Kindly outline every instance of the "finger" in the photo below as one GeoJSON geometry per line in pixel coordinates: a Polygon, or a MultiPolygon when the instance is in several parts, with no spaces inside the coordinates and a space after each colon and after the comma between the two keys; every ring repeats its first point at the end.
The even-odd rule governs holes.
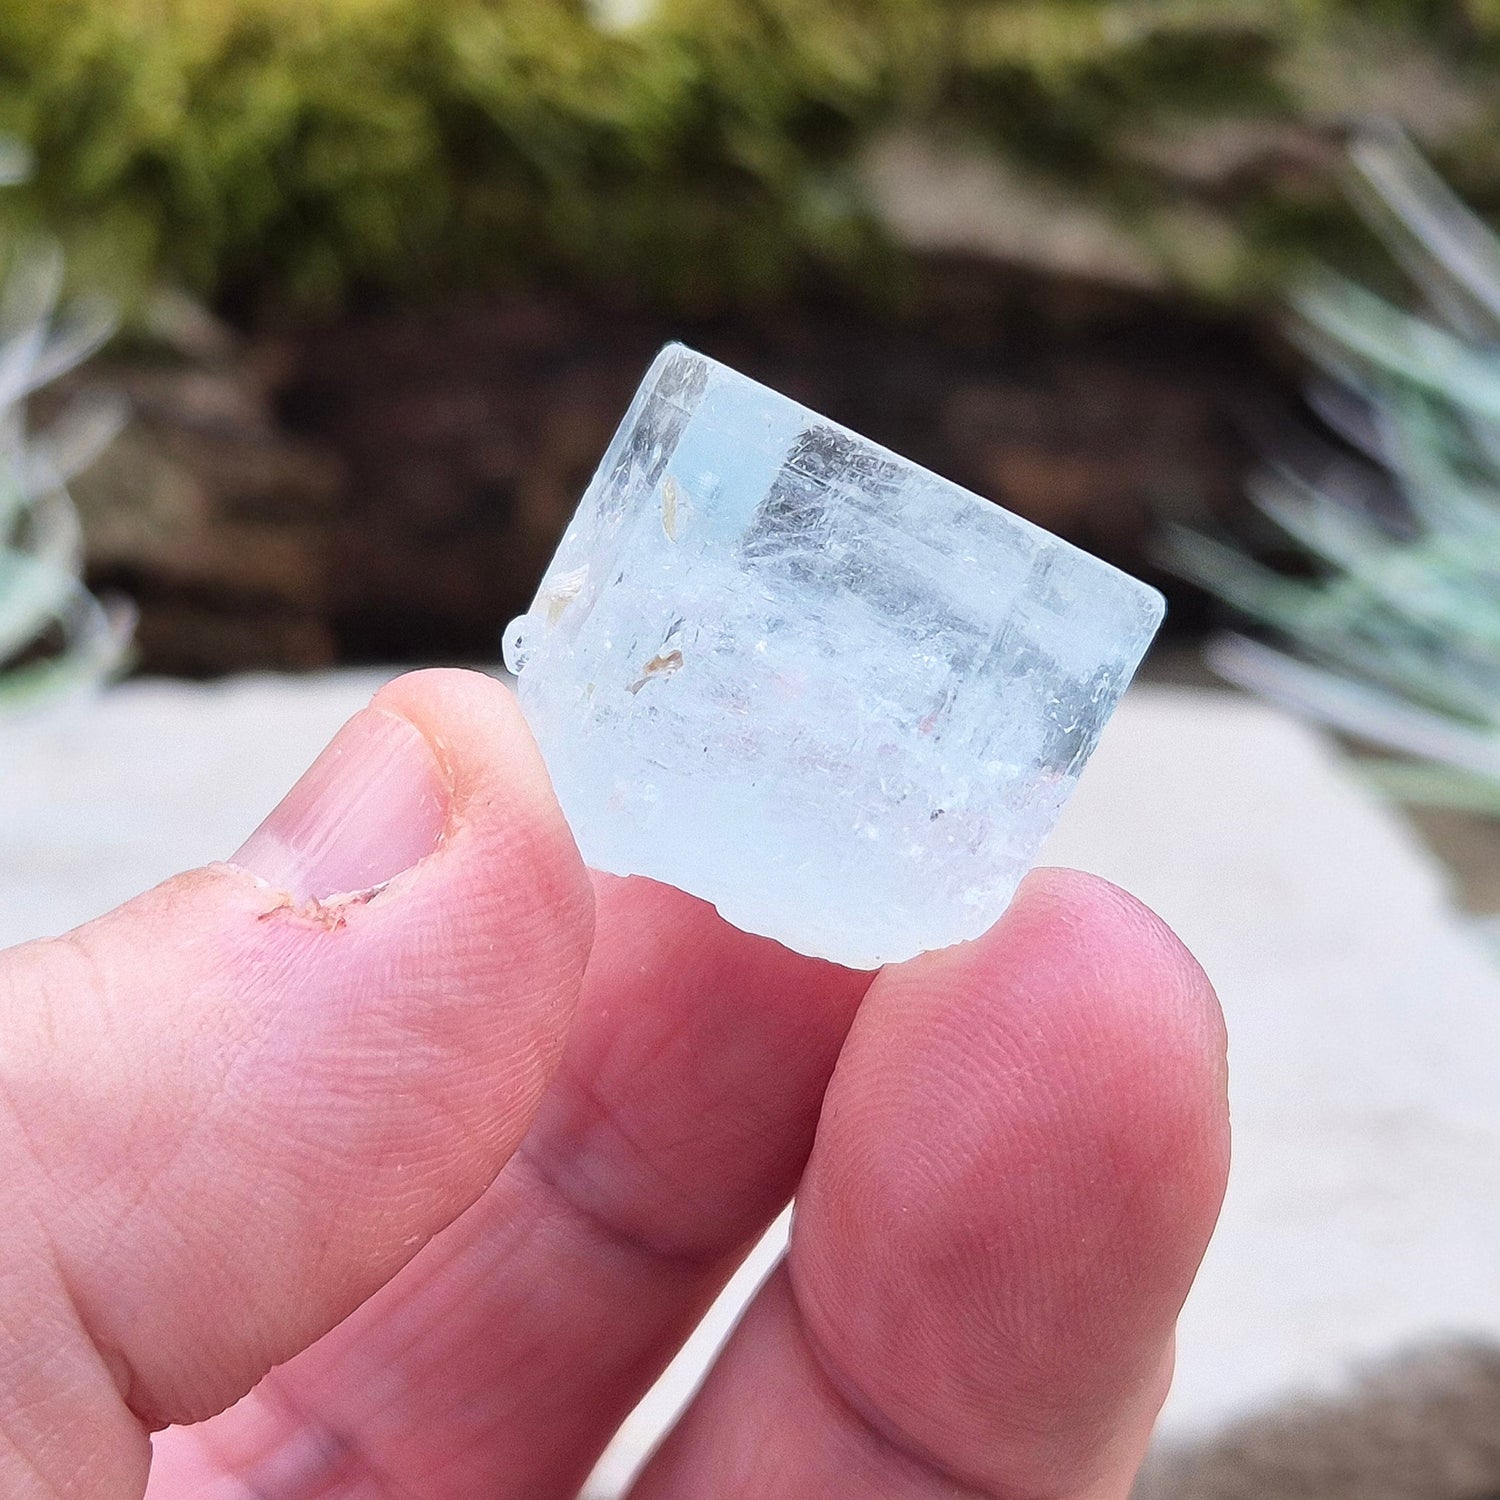
{"type": "Polygon", "coordinates": [[[8,1264],[0,1332],[34,1402],[3,1413],[13,1472],[36,1469],[4,1494],[138,1495],[148,1456],[145,1429],[211,1415],[344,1317],[485,1190],[526,1129],[558,1059],[591,941],[592,891],[510,694],[475,673],[424,673],[393,683],[345,729],[231,865],[185,874],[66,938],[17,949],[0,959],[6,1034],[0,1061],[0,1183],[30,1212],[26,1255],[8,1264]],[[113,1403],[99,1407],[100,1373],[108,1373],[113,1403]]]}
{"type": "Polygon", "coordinates": [[[599,878],[596,944],[563,1064],[524,1146],[489,1193],[382,1292],[317,1347],[274,1374],[233,1411],[199,1429],[163,1434],[152,1499],[274,1493],[281,1500],[346,1500],[373,1484],[432,1500],[483,1495],[499,1500],[571,1498],[617,1425],[666,1362],[755,1237],[784,1204],[805,1164],[827,1080],[868,976],[814,961],[729,927],[704,903],[652,882],[599,878]]]}
{"type": "Polygon", "coordinates": [[[635,1500],[776,1495],[1124,1497],[1167,1383],[1173,1324],[1216,1217],[1227,1164],[1224,1046],[1218,1010],[1205,977],[1161,923],[1124,895],[1091,878],[1057,870],[1036,875],[988,937],[884,971],[866,996],[832,1081],[798,1207],[786,1268],[758,1298],[694,1405],[642,1478],[635,1500]]]}

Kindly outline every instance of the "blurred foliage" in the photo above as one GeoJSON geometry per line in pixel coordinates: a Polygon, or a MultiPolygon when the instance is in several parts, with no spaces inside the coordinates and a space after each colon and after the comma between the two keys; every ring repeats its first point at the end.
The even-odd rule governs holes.
{"type": "Polygon", "coordinates": [[[1256,549],[1182,530],[1170,542],[1173,563],[1265,629],[1286,649],[1235,636],[1214,643],[1210,658],[1227,677],[1406,758],[1382,763],[1376,773],[1389,790],[1405,798],[1500,814],[1500,240],[1455,197],[1404,136],[1386,131],[1356,140],[1351,153],[1357,200],[1415,286],[1418,311],[1397,305],[1348,280],[1326,274],[1297,297],[1295,334],[1322,375],[1309,394],[1324,423],[1321,438],[1287,443],[1252,486],[1252,498],[1272,529],[1256,549]]]}
{"type": "MultiPolygon", "coordinates": [[[[96,299],[61,305],[62,260],[55,246],[13,234],[0,252],[0,711],[100,681],[121,663],[129,640],[132,616],[123,606],[105,606],[91,596],[80,581],[83,547],[78,519],[67,490],[68,480],[97,456],[117,432],[123,415],[119,404],[107,399],[75,399],[38,435],[28,423],[28,398],[87,358],[114,331],[114,311],[96,299]]],[[[29,162],[11,143],[0,143],[0,184],[11,190],[25,179],[29,162]]]]}
{"type": "Polygon", "coordinates": [[[81,270],[128,295],[156,279],[281,305],[323,305],[365,287],[405,290],[535,277],[632,289],[641,296],[697,307],[772,293],[812,269],[857,282],[885,261],[857,166],[868,143],[894,128],[964,134],[1102,208],[1168,276],[1226,294],[1268,284],[1291,253],[1340,238],[1348,226],[1320,168],[1328,135],[1367,106],[1393,112],[1489,182],[1497,162],[1492,58],[1500,39],[1498,0],[796,0],[238,0],[0,0],[0,126],[29,142],[41,166],[30,210],[65,237],[81,270]],[[1182,248],[1208,225],[1233,231],[1230,253],[1202,260],[1182,248]]]}

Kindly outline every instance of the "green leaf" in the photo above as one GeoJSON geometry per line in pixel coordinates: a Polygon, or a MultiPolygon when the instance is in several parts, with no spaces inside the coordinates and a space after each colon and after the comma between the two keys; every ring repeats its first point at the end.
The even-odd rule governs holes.
{"type": "Polygon", "coordinates": [[[1442,765],[1409,760],[1373,759],[1356,763],[1359,774],[1387,797],[1407,804],[1500,818],[1500,778],[1481,776],[1442,765]]]}
{"type": "Polygon", "coordinates": [[[12,551],[0,553],[0,664],[18,654],[51,627],[66,618],[80,591],[80,585],[72,573],[49,562],[12,551]]]}

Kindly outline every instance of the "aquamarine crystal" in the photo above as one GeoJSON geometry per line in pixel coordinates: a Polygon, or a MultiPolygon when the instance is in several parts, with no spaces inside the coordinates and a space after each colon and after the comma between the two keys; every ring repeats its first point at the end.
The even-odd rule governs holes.
{"type": "Polygon", "coordinates": [[[979,935],[1001,914],[1044,839],[1163,616],[1156,591],[1011,514],[718,363],[675,344],[657,356],[567,530],[529,612],[508,627],[504,654],[584,858],[600,870],[653,877],[711,901],[728,921],[808,954],[866,969],[979,935]]]}

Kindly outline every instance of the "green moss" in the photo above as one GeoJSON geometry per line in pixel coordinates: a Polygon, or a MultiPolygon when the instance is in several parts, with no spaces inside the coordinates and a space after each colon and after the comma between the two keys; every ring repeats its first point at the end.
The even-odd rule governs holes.
{"type": "MultiPolygon", "coordinates": [[[[75,263],[127,296],[157,278],[273,304],[325,305],[366,286],[411,295],[477,281],[613,283],[651,299],[698,306],[773,295],[813,270],[857,283],[881,263],[881,238],[864,205],[853,163],[872,135],[897,125],[960,127],[1117,212],[1126,232],[1201,191],[1134,159],[1122,145],[1148,131],[1173,137],[1225,117],[1305,124],[1306,109],[1285,82],[1287,59],[1352,27],[1368,34],[1378,10],[1324,0],[661,0],[638,25],[611,31],[578,0],[48,0],[0,0],[0,123],[34,147],[39,170],[28,208],[72,243],[75,263]]],[[[1392,57],[1430,56],[1444,70],[1500,39],[1500,4],[1450,5],[1387,0],[1377,21],[1392,57]]],[[[1248,260],[1296,253],[1297,227],[1271,210],[1287,189],[1274,173],[1235,187],[1248,260]]],[[[1194,259],[1164,254],[1168,271],[1194,259]]]]}

